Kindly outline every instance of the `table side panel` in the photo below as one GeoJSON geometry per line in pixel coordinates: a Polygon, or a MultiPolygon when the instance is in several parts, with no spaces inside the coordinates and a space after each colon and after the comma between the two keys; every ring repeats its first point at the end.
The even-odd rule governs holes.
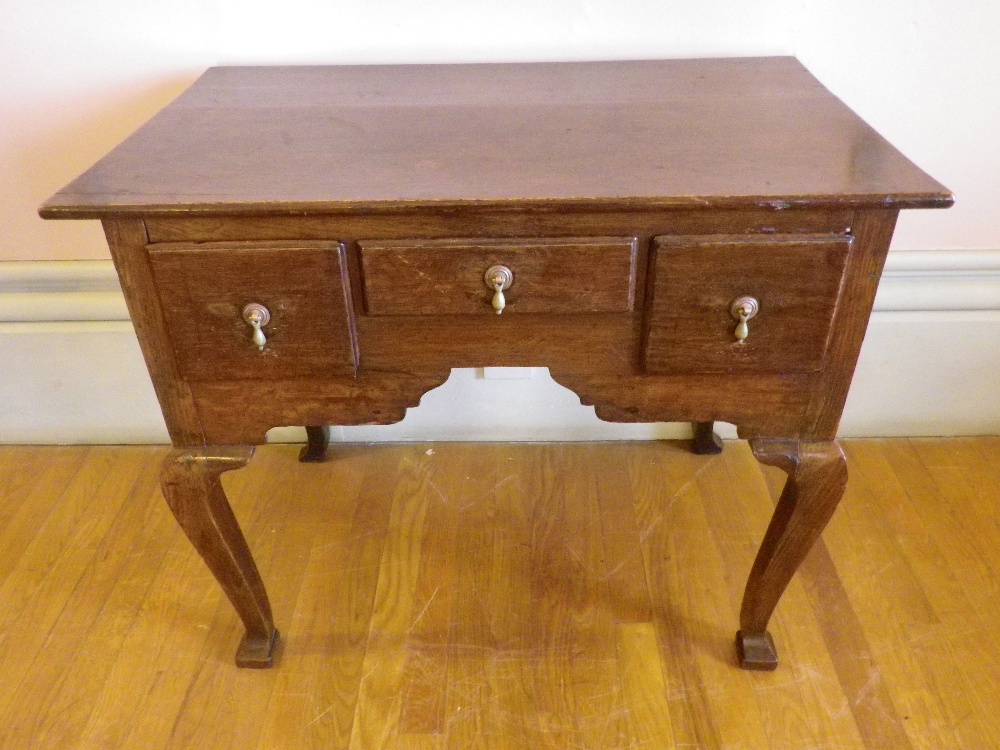
{"type": "Polygon", "coordinates": [[[205,440],[201,419],[188,382],[181,376],[177,364],[146,248],[148,238],[143,221],[127,218],[105,218],[102,223],[136,334],[171,439],[175,445],[200,445],[205,440]]]}
{"type": "Polygon", "coordinates": [[[813,391],[808,412],[805,418],[810,439],[819,440],[831,440],[835,438],[871,314],[878,285],[898,216],[898,210],[865,210],[858,212],[852,223],[852,232],[855,238],[848,263],[841,300],[838,306],[823,369],[813,391]]]}

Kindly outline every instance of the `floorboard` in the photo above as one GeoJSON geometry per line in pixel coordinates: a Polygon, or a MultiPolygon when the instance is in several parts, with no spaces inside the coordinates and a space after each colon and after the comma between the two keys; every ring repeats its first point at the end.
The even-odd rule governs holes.
{"type": "Polygon", "coordinates": [[[694,456],[683,443],[340,446],[326,464],[299,464],[296,446],[264,446],[246,469],[225,474],[224,483],[268,587],[283,641],[273,670],[238,670],[231,661],[241,633],[239,620],[165,507],[156,479],[166,448],[0,446],[0,748],[171,748],[342,748],[346,750],[763,748],[1000,748],[1000,438],[845,440],[850,479],[843,503],[786,593],[771,624],[782,663],[773,674],[738,670],[732,643],[745,579],[784,478],[780,471],[758,465],[744,442],[728,442],[721,456],[694,456]]]}

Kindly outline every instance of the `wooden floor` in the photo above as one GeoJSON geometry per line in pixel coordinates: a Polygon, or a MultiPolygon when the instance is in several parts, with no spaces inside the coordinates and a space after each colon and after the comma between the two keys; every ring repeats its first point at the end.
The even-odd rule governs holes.
{"type": "Polygon", "coordinates": [[[775,673],[746,673],[735,666],[732,640],[744,581],[784,475],[757,465],[744,442],[728,442],[721,457],[694,457],[683,444],[465,445],[346,447],[327,465],[299,465],[295,446],[262,447],[248,469],[225,475],[225,483],[270,591],[284,646],[275,669],[237,670],[232,659],[242,631],[232,609],[173,522],[157,487],[161,448],[0,448],[0,748],[360,748],[879,748],[1000,748],[1000,439],[847,441],[851,477],[844,503],[783,599],[771,626],[782,662],[775,673]]]}

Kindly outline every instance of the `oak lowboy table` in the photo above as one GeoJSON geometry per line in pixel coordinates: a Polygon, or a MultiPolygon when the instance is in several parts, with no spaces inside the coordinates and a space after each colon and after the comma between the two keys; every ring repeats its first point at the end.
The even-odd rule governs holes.
{"type": "Polygon", "coordinates": [[[847,469],[835,435],[899,208],[948,207],[953,198],[844,106],[792,58],[552,64],[326,67],[226,67],[210,69],[184,94],[40,209],[43,218],[101,219],[174,447],[162,466],[162,490],[177,519],[219,581],[247,629],[236,658],[241,666],[269,666],[277,636],[265,588],[220,484],[221,473],[245,466],[270,427],[308,424],[310,441],[304,458],[323,459],[327,424],[392,423],[456,367],[542,366],[611,422],[691,421],[702,450],[712,450],[712,421],[734,422],[760,461],[781,467],[789,477],[747,581],[736,642],[741,665],[772,669],[778,662],[766,625],[790,578],[828,521],[843,493],[847,469]]]}

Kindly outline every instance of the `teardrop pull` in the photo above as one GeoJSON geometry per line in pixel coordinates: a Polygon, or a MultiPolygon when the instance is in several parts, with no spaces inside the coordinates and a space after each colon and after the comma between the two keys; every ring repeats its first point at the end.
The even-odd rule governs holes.
{"type": "Polygon", "coordinates": [[[754,317],[758,312],[760,308],[760,304],[756,298],[749,296],[745,296],[734,299],[730,306],[730,314],[739,321],[734,333],[734,337],[738,343],[742,343],[747,339],[749,332],[748,321],[754,317]]]}
{"type": "Polygon", "coordinates": [[[734,333],[736,340],[742,342],[747,338],[749,331],[747,322],[749,317],[743,312],[739,315],[739,322],[734,333]]]}
{"type": "Polygon", "coordinates": [[[495,292],[492,301],[492,307],[498,315],[502,313],[506,305],[506,300],[503,291],[503,284],[501,279],[495,279],[493,285],[495,292]]]}
{"type": "Polygon", "coordinates": [[[245,322],[253,328],[252,340],[259,350],[263,352],[267,339],[262,329],[270,320],[270,314],[266,307],[258,303],[250,303],[245,306],[242,312],[242,316],[245,322]]]}
{"type": "Polygon", "coordinates": [[[513,272],[507,266],[501,265],[495,265],[488,268],[484,275],[484,280],[487,286],[494,291],[491,303],[493,309],[498,315],[502,313],[506,307],[507,302],[503,291],[510,287],[513,282],[513,272]]]}

